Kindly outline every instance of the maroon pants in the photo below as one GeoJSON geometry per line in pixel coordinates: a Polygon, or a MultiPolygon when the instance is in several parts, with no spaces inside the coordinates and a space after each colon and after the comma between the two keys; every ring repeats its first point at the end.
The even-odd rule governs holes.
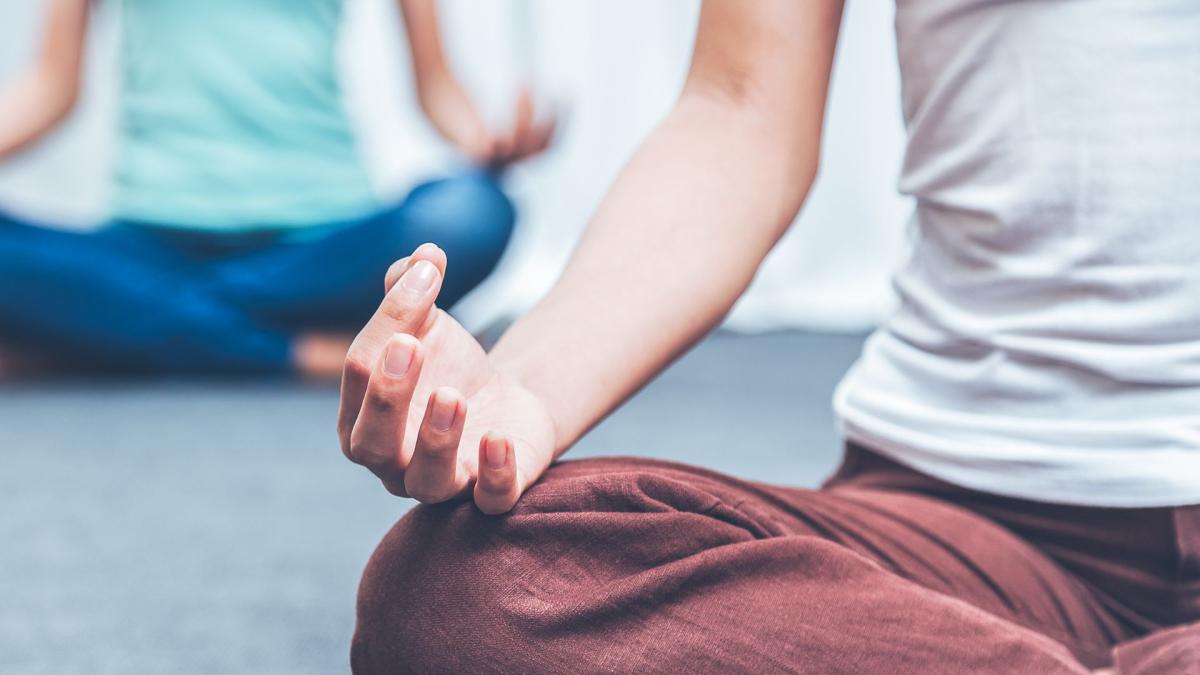
{"type": "Polygon", "coordinates": [[[932,479],[860,448],[850,447],[841,470],[820,491],[751,483],[694,467],[642,459],[617,458],[564,462],[553,467],[506,517],[487,517],[467,502],[415,508],[389,532],[368,564],[360,590],[352,663],[355,673],[440,672],[667,672],[960,673],[965,672],[1076,673],[1114,664],[1123,673],[1200,673],[1200,507],[1111,509],[1043,504],[974,492],[932,479]]]}

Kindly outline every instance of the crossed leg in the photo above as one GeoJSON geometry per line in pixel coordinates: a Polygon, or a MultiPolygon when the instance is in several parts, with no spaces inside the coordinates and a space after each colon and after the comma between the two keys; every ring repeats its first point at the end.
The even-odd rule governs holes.
{"type": "MultiPolygon", "coordinates": [[[[169,236],[138,227],[112,227],[88,233],[58,231],[0,214],[0,317],[0,345],[44,352],[53,361],[80,367],[159,372],[286,372],[294,366],[296,336],[315,331],[350,331],[366,321],[383,296],[384,275],[390,264],[427,240],[442,245],[451,260],[441,300],[447,307],[481,282],[494,269],[512,233],[515,209],[491,175],[473,172],[420,185],[397,207],[360,221],[331,225],[320,235],[301,240],[276,242],[266,247],[213,259],[193,254],[169,236]]],[[[345,349],[326,360],[340,371],[345,349]]],[[[0,370],[16,369],[1,354],[0,370]]]]}
{"type": "Polygon", "coordinates": [[[281,372],[288,368],[289,339],[283,332],[267,327],[236,307],[198,288],[195,280],[202,273],[191,260],[150,237],[114,228],[95,232],[68,232],[37,226],[0,214],[0,319],[0,340],[46,353],[50,359],[81,367],[163,371],[202,371],[281,372]]]}
{"type": "Polygon", "coordinates": [[[251,315],[296,332],[315,330],[357,330],[368,320],[384,297],[384,276],[390,265],[425,242],[435,243],[446,252],[448,264],[438,304],[447,309],[482,282],[494,270],[511,237],[515,221],[515,207],[492,176],[478,170],[418,185],[400,204],[361,221],[333,226],[320,236],[282,243],[220,261],[206,271],[208,292],[230,302],[251,315]]]}
{"type": "Polygon", "coordinates": [[[561,463],[552,468],[507,517],[491,518],[466,503],[416,507],[387,534],[369,563],[360,589],[357,627],[351,657],[355,672],[808,672],[1080,672],[1109,664],[1112,644],[1128,638],[1083,585],[1038,550],[987,519],[931,496],[855,485],[854,476],[824,490],[798,490],[751,483],[693,467],[641,459],[596,459],[561,463]]]}

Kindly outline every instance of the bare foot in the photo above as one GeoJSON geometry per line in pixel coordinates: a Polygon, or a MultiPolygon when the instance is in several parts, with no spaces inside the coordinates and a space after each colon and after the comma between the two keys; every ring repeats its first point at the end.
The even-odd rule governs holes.
{"type": "Polygon", "coordinates": [[[0,345],[0,379],[5,379],[11,377],[14,373],[17,367],[14,361],[14,356],[9,350],[0,345]]]}
{"type": "Polygon", "coordinates": [[[344,364],[346,355],[353,339],[351,335],[341,334],[311,333],[298,336],[294,341],[292,347],[292,360],[294,369],[303,376],[315,379],[334,380],[340,377],[344,364]]]}
{"type": "Polygon", "coordinates": [[[45,358],[0,344],[0,379],[19,378],[27,377],[52,370],[50,362],[45,358]]]}

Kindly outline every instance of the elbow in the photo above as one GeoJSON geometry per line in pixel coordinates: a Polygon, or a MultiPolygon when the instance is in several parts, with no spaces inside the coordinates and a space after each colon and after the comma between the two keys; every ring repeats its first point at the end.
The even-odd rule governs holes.
{"type": "Polygon", "coordinates": [[[781,197],[794,211],[798,210],[819,172],[822,116],[814,116],[810,107],[798,105],[787,97],[775,96],[743,79],[727,83],[715,83],[708,81],[688,81],[677,106],[699,108],[721,119],[720,127],[737,138],[747,152],[751,152],[771,182],[779,185],[781,197]]]}
{"type": "Polygon", "coordinates": [[[77,83],[57,95],[51,109],[52,114],[51,117],[56,124],[64,120],[74,111],[78,104],[80,97],[80,89],[77,83]]]}
{"type": "Polygon", "coordinates": [[[773,151],[774,180],[767,182],[766,194],[776,194],[777,211],[774,216],[775,227],[772,232],[771,245],[777,243],[786,233],[803,207],[818,176],[820,165],[820,137],[805,137],[793,128],[788,132],[783,132],[775,139],[774,148],[765,147],[763,157],[773,151]]]}
{"type": "Polygon", "coordinates": [[[2,111],[6,120],[11,119],[14,123],[0,130],[0,160],[35,143],[56,128],[75,108],[80,97],[76,78],[62,79],[46,75],[43,71],[34,69],[27,71],[8,88],[0,94],[6,105],[12,106],[2,111]]]}
{"type": "Polygon", "coordinates": [[[80,77],[74,73],[64,74],[58,68],[48,71],[34,72],[35,82],[35,91],[40,91],[42,116],[46,121],[46,127],[51,127],[58,124],[70,115],[75,109],[81,97],[81,86],[80,77]]]}
{"type": "Polygon", "coordinates": [[[735,86],[723,86],[707,81],[689,81],[676,104],[676,112],[700,123],[704,129],[719,131],[712,135],[719,147],[716,152],[724,156],[730,165],[742,167],[744,176],[752,176],[753,191],[763,208],[763,244],[769,247],[774,245],[786,232],[804,204],[817,178],[820,166],[822,115],[810,105],[802,105],[792,97],[781,97],[742,81],[735,86]]]}
{"type": "Polygon", "coordinates": [[[807,129],[800,115],[773,115],[769,113],[761,113],[765,118],[757,134],[760,140],[755,152],[765,166],[764,173],[770,175],[764,182],[764,196],[775,194],[778,207],[777,217],[779,226],[776,232],[776,240],[783,235],[799,213],[816,181],[820,169],[821,136],[819,127],[807,129]]]}
{"type": "Polygon", "coordinates": [[[791,198],[794,203],[793,217],[800,208],[817,179],[820,169],[820,155],[819,140],[810,152],[799,152],[793,156],[789,173],[790,177],[789,182],[793,187],[791,198]]]}
{"type": "Polygon", "coordinates": [[[792,159],[792,165],[789,169],[790,182],[795,188],[792,197],[797,203],[795,208],[798,210],[818,176],[820,168],[820,151],[819,146],[814,148],[809,152],[798,152],[792,159]]]}

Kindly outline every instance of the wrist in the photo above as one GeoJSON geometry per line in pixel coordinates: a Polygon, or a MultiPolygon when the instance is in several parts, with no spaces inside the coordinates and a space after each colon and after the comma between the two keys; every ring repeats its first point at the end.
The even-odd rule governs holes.
{"type": "Polygon", "coordinates": [[[507,349],[489,353],[488,358],[493,368],[495,378],[507,386],[519,388],[539,403],[546,416],[552,437],[553,455],[555,459],[565,452],[577,439],[578,434],[571,431],[564,418],[564,407],[556,404],[563,401],[545,389],[544,383],[536,375],[540,361],[540,370],[545,370],[545,359],[526,358],[507,349]]]}

